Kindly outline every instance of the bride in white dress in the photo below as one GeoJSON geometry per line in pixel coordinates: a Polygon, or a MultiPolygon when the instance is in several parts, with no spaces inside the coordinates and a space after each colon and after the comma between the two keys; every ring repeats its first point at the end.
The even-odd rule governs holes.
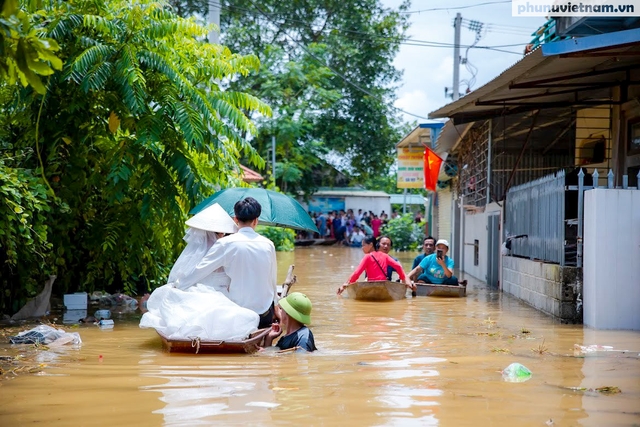
{"type": "Polygon", "coordinates": [[[217,204],[213,204],[185,222],[188,227],[184,240],[188,243],[171,270],[167,284],[155,289],[147,301],[147,310],[140,322],[141,328],[153,328],[170,339],[233,340],[242,340],[258,328],[259,316],[253,311],[239,306],[227,298],[230,279],[221,268],[196,284],[191,278],[196,266],[218,239],[224,235],[237,232],[236,222],[217,204]]]}

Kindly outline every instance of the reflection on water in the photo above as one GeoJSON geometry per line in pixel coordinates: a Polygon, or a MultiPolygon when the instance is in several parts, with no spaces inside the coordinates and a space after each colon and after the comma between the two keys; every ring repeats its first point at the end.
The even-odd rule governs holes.
{"type": "MultiPolygon", "coordinates": [[[[142,391],[161,392],[160,400],[166,405],[153,413],[162,414],[166,425],[211,425],[222,415],[252,414],[255,408],[273,408],[280,405],[274,402],[274,392],[268,387],[268,378],[262,375],[247,375],[246,368],[242,365],[230,365],[223,368],[205,365],[196,368],[179,366],[166,366],[141,374],[149,377],[166,379],[165,383],[140,387],[142,391]]],[[[252,370],[257,372],[271,368],[266,364],[256,361],[252,366],[252,370]]],[[[261,411],[266,415],[267,411],[261,411]]]]}
{"type": "MultiPolygon", "coordinates": [[[[288,264],[295,264],[298,281],[294,289],[305,293],[313,300],[312,328],[320,351],[310,354],[279,354],[269,351],[254,355],[225,356],[205,355],[170,355],[163,352],[153,331],[138,329],[136,319],[127,314],[115,318],[116,327],[108,332],[88,325],[78,328],[83,340],[82,349],[40,353],[40,362],[48,365],[41,376],[24,376],[0,383],[0,426],[12,426],[38,422],[53,426],[102,425],[329,425],[422,426],[499,425],[540,426],[553,419],[553,425],[611,426],[640,424],[640,334],[634,332],[589,330],[579,326],[559,324],[504,294],[486,288],[471,278],[467,299],[436,299],[424,297],[386,303],[366,303],[335,296],[335,291],[363,256],[359,249],[310,247],[278,255],[280,281],[284,280],[288,264]],[[500,372],[512,362],[520,362],[534,373],[529,381],[522,383],[503,382],[500,372]],[[616,351],[574,355],[573,344],[612,346],[616,351]],[[592,389],[604,386],[618,386],[623,393],[607,396],[594,391],[575,392],[568,387],[592,389]]],[[[402,265],[410,265],[414,254],[399,254],[402,265]]],[[[0,352],[13,351],[1,344],[0,352]]]]}

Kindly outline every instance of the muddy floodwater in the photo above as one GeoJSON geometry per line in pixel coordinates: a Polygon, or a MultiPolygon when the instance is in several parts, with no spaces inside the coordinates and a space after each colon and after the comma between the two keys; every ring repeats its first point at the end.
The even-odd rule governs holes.
{"type": "MultiPolygon", "coordinates": [[[[358,302],[334,294],[363,256],[358,248],[311,247],[278,254],[279,282],[283,281],[289,264],[295,264],[298,282],[293,289],[307,294],[313,302],[312,328],[319,351],[312,354],[277,354],[273,352],[232,356],[166,354],[154,330],[138,329],[139,314],[114,317],[114,330],[101,330],[91,325],[67,330],[80,332],[83,343],[80,349],[24,351],[42,367],[41,372],[0,380],[0,426],[166,426],[229,425],[258,426],[282,425],[425,426],[640,426],[640,333],[625,331],[596,331],[577,325],[562,325],[521,303],[469,277],[468,297],[460,299],[417,298],[385,303],[358,302]],[[526,382],[506,382],[500,372],[515,361],[527,367],[533,374],[526,382]]],[[[1,342],[0,355],[14,354],[19,350],[1,342]]],[[[415,254],[395,254],[408,268],[415,254]]]]}

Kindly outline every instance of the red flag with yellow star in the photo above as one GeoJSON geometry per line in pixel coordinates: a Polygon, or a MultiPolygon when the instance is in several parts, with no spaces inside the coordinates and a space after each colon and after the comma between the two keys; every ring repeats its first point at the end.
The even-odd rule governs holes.
{"type": "Polygon", "coordinates": [[[443,160],[433,151],[429,148],[425,146],[424,157],[424,177],[425,189],[430,190],[435,192],[437,187],[438,177],[443,160]]]}

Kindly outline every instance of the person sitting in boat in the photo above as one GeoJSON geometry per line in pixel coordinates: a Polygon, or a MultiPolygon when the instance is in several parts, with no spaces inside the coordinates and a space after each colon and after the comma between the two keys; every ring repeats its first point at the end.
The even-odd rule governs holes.
{"type": "Polygon", "coordinates": [[[293,292],[284,298],[280,299],[278,303],[280,312],[281,324],[276,323],[272,324],[272,327],[265,339],[265,347],[271,346],[274,339],[278,337],[285,331],[287,335],[281,338],[276,345],[281,350],[296,349],[301,349],[310,352],[317,350],[312,332],[307,326],[311,323],[310,315],[312,307],[311,302],[307,296],[299,292],[293,292]]]}
{"type": "Polygon", "coordinates": [[[373,236],[373,231],[371,227],[369,226],[365,220],[362,220],[360,224],[360,226],[366,237],[367,236],[373,236]]]}
{"type": "Polygon", "coordinates": [[[425,257],[434,253],[435,251],[435,247],[436,239],[431,236],[426,236],[423,241],[423,253],[417,256],[414,260],[412,266],[412,270],[416,268],[425,257]]]}
{"type": "Polygon", "coordinates": [[[262,208],[258,201],[250,196],[234,204],[235,220],[239,229],[237,233],[219,240],[196,266],[193,275],[196,281],[207,276],[222,266],[230,279],[227,297],[232,301],[242,307],[252,310],[260,316],[260,322],[257,328],[265,328],[270,326],[274,319],[274,304],[277,300],[277,267],[275,247],[272,241],[265,237],[260,235],[255,231],[262,208]]]}
{"type": "Polygon", "coordinates": [[[458,279],[454,276],[452,271],[454,267],[454,260],[447,256],[449,245],[448,241],[441,239],[436,242],[436,252],[423,258],[419,265],[412,270],[409,274],[409,278],[418,282],[434,284],[458,285],[458,279]]]}
{"type": "Polygon", "coordinates": [[[385,253],[377,251],[375,246],[376,240],[374,237],[366,237],[362,244],[362,249],[365,255],[360,263],[353,273],[345,283],[338,288],[337,293],[338,295],[342,294],[347,287],[357,281],[362,272],[366,272],[368,281],[387,281],[387,266],[392,266],[398,273],[401,279],[408,287],[413,288],[412,284],[407,278],[402,268],[401,264],[385,253]]]}
{"type": "Polygon", "coordinates": [[[349,245],[352,247],[362,247],[362,242],[365,238],[366,237],[362,230],[361,230],[359,226],[353,226],[353,231],[350,236],[350,240],[349,245]]]}
{"type": "MultiPolygon", "coordinates": [[[[393,245],[391,237],[385,235],[381,237],[378,241],[378,250],[383,253],[389,255],[391,249],[393,245]]],[[[392,280],[393,272],[396,271],[391,265],[387,265],[387,280],[390,281],[392,280]]],[[[397,258],[392,257],[395,261],[399,262],[397,258]]]]}
{"type": "Polygon", "coordinates": [[[238,228],[234,221],[220,205],[215,203],[187,220],[185,224],[189,227],[184,238],[187,244],[175,263],[170,272],[167,283],[175,288],[184,290],[200,283],[222,292],[227,291],[230,283],[230,279],[221,267],[204,277],[198,282],[193,274],[197,265],[219,238],[238,232],[238,228]]]}
{"type": "Polygon", "coordinates": [[[223,268],[216,268],[203,275],[196,275],[196,266],[216,243],[223,234],[237,232],[237,226],[231,217],[218,204],[214,204],[189,219],[185,224],[189,226],[185,238],[187,244],[170,272],[168,283],[155,289],[141,307],[143,314],[140,324],[140,328],[153,328],[168,339],[235,340],[243,339],[257,328],[260,318],[255,312],[237,305],[226,297],[231,280],[223,268]]]}

